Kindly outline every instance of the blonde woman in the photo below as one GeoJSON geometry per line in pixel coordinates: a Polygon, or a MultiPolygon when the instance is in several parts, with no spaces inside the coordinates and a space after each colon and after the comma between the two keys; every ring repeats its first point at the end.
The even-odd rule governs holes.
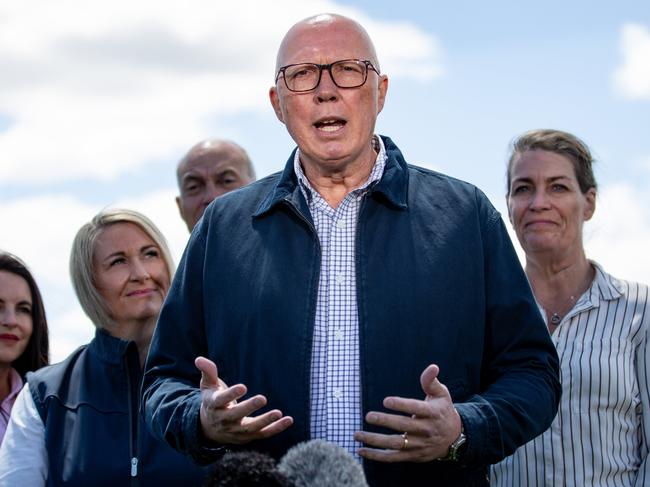
{"type": "Polygon", "coordinates": [[[149,433],[139,415],[139,392],[143,367],[158,314],[169,287],[173,265],[164,237],[148,218],[132,210],[104,210],[79,230],[72,246],[70,269],[73,284],[82,307],[97,329],[95,337],[89,344],[81,347],[64,361],[27,376],[27,385],[18,397],[5,442],[0,452],[0,484],[5,485],[52,485],[101,486],[130,485],[149,486],[200,485],[204,472],[165,444],[154,439],[149,433]]]}

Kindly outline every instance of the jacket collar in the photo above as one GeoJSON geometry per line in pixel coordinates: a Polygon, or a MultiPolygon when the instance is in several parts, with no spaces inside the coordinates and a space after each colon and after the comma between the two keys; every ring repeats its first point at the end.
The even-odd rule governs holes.
{"type": "MultiPolygon", "coordinates": [[[[408,190],[408,176],[407,165],[400,151],[390,138],[385,136],[380,136],[384,142],[387,158],[383,176],[368,192],[382,194],[389,203],[399,209],[404,210],[408,208],[407,202],[408,190]]],[[[291,154],[276,184],[266,197],[261,202],[253,216],[255,218],[261,217],[285,201],[293,205],[304,215],[309,215],[308,206],[299,188],[293,165],[296,148],[291,154]]]]}
{"type": "Polygon", "coordinates": [[[123,363],[123,358],[131,349],[135,349],[137,354],[137,347],[133,341],[128,341],[117,338],[111,335],[103,329],[99,328],[95,332],[95,337],[89,345],[89,349],[99,358],[103,361],[112,364],[119,365],[123,363]]]}

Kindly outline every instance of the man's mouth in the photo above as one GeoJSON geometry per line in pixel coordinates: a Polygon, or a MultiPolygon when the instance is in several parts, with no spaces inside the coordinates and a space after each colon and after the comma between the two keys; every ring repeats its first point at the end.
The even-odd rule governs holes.
{"type": "Polygon", "coordinates": [[[343,119],[335,118],[325,118],[327,119],[322,119],[313,124],[319,130],[327,132],[333,132],[339,130],[346,125],[347,121],[343,119]]]}

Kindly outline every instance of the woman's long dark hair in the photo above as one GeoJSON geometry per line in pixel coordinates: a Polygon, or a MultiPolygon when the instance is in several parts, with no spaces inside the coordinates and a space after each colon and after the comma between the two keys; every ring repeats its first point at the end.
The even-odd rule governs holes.
{"type": "Polygon", "coordinates": [[[49,364],[49,346],[47,322],[42,298],[37,285],[32,275],[24,263],[14,255],[0,251],[0,271],[5,271],[16,275],[24,279],[27,283],[31,292],[32,304],[32,319],[33,325],[32,334],[25,350],[11,365],[23,378],[27,372],[36,370],[49,364]]]}

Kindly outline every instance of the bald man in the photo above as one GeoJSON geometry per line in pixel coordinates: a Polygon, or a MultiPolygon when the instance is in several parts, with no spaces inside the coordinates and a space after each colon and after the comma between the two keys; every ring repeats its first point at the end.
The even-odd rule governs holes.
{"type": "Polygon", "coordinates": [[[293,445],[314,437],[337,443],[362,463],[371,486],[487,485],[487,467],[548,428],[556,412],[560,391],[556,353],[500,216],[480,191],[467,183],[411,165],[389,137],[375,135],[375,123],[386,99],[388,85],[367,32],[352,19],[330,14],[311,17],[291,27],[280,46],[270,100],[276,115],[298,146],[281,171],[214,202],[191,237],[162,310],[149,355],[144,383],[145,414],[150,428],[176,448],[208,463],[229,448],[250,448],[281,456],[293,445]]]}
{"type": "Polygon", "coordinates": [[[205,209],[215,198],[241,187],[255,180],[255,174],[253,166],[245,150],[238,145],[230,141],[217,139],[209,139],[200,142],[193,146],[180,162],[177,169],[177,178],[180,194],[176,199],[181,217],[185,222],[190,232],[201,217],[205,209]]]}

